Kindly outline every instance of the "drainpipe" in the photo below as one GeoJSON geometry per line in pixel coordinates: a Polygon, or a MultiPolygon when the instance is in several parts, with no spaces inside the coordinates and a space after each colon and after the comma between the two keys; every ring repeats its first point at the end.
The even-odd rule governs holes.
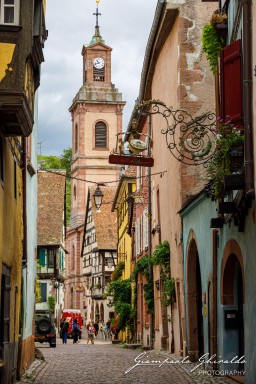
{"type": "MultiPolygon", "coordinates": [[[[151,195],[151,169],[149,166],[147,170],[148,178],[148,252],[149,262],[150,262],[152,250],[151,238],[152,216],[151,195]]],[[[154,345],[154,328],[153,330],[154,324],[153,313],[150,313],[150,338],[149,345],[150,343],[150,348],[153,349],[154,345]]],[[[149,114],[148,117],[148,155],[150,158],[151,154],[151,114],[149,114]]],[[[153,268],[150,263],[149,266],[149,274],[153,282],[153,268]]]]}
{"type": "Polygon", "coordinates": [[[23,179],[23,237],[24,235],[23,244],[23,249],[22,268],[24,268],[27,264],[27,221],[26,202],[27,198],[26,194],[27,176],[27,163],[26,142],[26,137],[23,137],[22,139],[23,155],[23,159],[22,163],[23,169],[22,167],[23,179]]]}
{"type": "MultiPolygon", "coordinates": [[[[217,230],[213,230],[213,257],[212,261],[213,265],[212,279],[213,299],[213,315],[212,336],[212,341],[211,339],[212,347],[212,356],[216,355],[217,357],[217,254],[218,232],[217,230]]],[[[217,366],[216,362],[214,362],[212,368],[215,372],[217,370],[217,366]]]]}
{"type": "Polygon", "coordinates": [[[243,50],[244,54],[243,71],[243,103],[244,121],[245,143],[245,158],[244,162],[245,166],[245,187],[246,193],[248,197],[255,198],[254,180],[253,157],[253,144],[252,121],[252,25],[251,14],[252,0],[245,0],[242,2],[243,16],[243,50]]]}

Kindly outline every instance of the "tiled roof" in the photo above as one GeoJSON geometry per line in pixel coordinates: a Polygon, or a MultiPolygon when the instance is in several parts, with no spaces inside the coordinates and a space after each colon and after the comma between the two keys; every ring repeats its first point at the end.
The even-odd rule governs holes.
{"type": "Polygon", "coordinates": [[[94,200],[93,195],[95,191],[96,187],[89,187],[92,206],[92,211],[95,227],[96,237],[97,241],[97,245],[99,249],[116,249],[117,245],[117,216],[116,212],[111,212],[111,209],[116,189],[115,188],[99,186],[103,194],[102,204],[99,212],[97,212],[94,200]]]}
{"type": "Polygon", "coordinates": [[[38,171],[38,221],[37,225],[38,233],[38,245],[62,244],[63,242],[64,209],[65,187],[65,176],[66,172],[57,170],[60,174],[38,171]]]}
{"type": "Polygon", "coordinates": [[[125,171],[123,175],[123,176],[128,177],[136,177],[136,166],[129,166],[125,171]]]}

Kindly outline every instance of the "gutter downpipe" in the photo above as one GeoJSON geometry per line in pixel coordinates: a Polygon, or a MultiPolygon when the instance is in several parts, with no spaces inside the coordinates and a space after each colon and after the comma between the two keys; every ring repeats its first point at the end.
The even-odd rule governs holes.
{"type": "MultiPolygon", "coordinates": [[[[212,356],[216,355],[217,357],[217,250],[218,236],[218,232],[217,230],[213,230],[212,235],[213,233],[213,239],[212,260],[213,266],[212,278],[213,306],[213,321],[211,341],[212,347],[212,356]]],[[[212,368],[214,372],[217,370],[217,364],[214,360],[212,368]]]]}
{"type": "Polygon", "coordinates": [[[253,144],[252,121],[252,19],[251,21],[252,13],[251,9],[252,5],[252,0],[243,0],[242,4],[243,16],[243,49],[244,53],[243,86],[243,101],[244,121],[245,143],[245,157],[244,161],[245,169],[245,187],[246,195],[251,198],[255,198],[254,178],[253,159],[253,144]]]}
{"type": "Polygon", "coordinates": [[[27,183],[27,163],[26,142],[26,137],[22,137],[23,155],[23,167],[22,171],[23,175],[23,233],[24,237],[23,242],[23,253],[22,264],[22,268],[26,267],[27,263],[27,214],[26,207],[27,195],[26,191],[27,183]]]}
{"type": "MultiPolygon", "coordinates": [[[[148,182],[148,251],[149,271],[149,275],[152,281],[154,288],[153,273],[153,267],[150,262],[151,261],[152,253],[151,231],[152,223],[152,217],[151,190],[151,168],[149,167],[147,168],[148,182]]],[[[154,349],[154,328],[153,330],[154,324],[154,314],[150,312],[150,337],[149,339],[150,349],[154,349]]],[[[148,119],[148,155],[150,158],[151,154],[151,115],[149,112],[148,119]]]]}

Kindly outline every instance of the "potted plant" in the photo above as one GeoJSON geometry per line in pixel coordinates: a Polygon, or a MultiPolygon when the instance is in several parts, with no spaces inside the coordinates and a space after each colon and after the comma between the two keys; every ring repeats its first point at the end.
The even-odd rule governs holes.
{"type": "Polygon", "coordinates": [[[226,13],[225,12],[221,12],[218,10],[214,12],[210,21],[210,24],[216,29],[227,29],[228,25],[228,18],[226,13]]]}
{"type": "Polygon", "coordinates": [[[225,190],[223,189],[225,177],[229,175],[233,172],[242,172],[243,160],[243,148],[244,138],[243,131],[238,127],[230,123],[220,123],[216,131],[216,150],[213,157],[208,165],[206,173],[207,175],[207,179],[211,184],[211,197],[215,199],[221,197],[221,193],[225,190]],[[235,153],[236,161],[239,153],[239,165],[237,160],[236,168],[232,168],[232,157],[235,153]]]}
{"type": "Polygon", "coordinates": [[[211,71],[215,74],[217,73],[217,65],[220,52],[223,48],[225,44],[227,27],[227,15],[224,13],[220,13],[219,11],[215,11],[209,23],[204,26],[202,33],[202,49],[205,54],[207,59],[209,62],[211,71]]]}

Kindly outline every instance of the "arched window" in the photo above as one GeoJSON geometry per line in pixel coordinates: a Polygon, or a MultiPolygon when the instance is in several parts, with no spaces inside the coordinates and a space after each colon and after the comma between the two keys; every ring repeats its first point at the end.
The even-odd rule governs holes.
{"type": "Polygon", "coordinates": [[[72,245],[72,251],[71,266],[71,270],[74,271],[75,269],[75,247],[76,246],[72,245]]]}
{"type": "Polygon", "coordinates": [[[74,148],[76,153],[78,150],[78,125],[76,122],[75,129],[75,133],[74,137],[75,135],[74,142],[74,148]]]}
{"type": "Polygon", "coordinates": [[[107,128],[105,123],[101,121],[101,122],[96,123],[95,128],[95,147],[98,148],[106,148],[107,146],[107,128]]]}

